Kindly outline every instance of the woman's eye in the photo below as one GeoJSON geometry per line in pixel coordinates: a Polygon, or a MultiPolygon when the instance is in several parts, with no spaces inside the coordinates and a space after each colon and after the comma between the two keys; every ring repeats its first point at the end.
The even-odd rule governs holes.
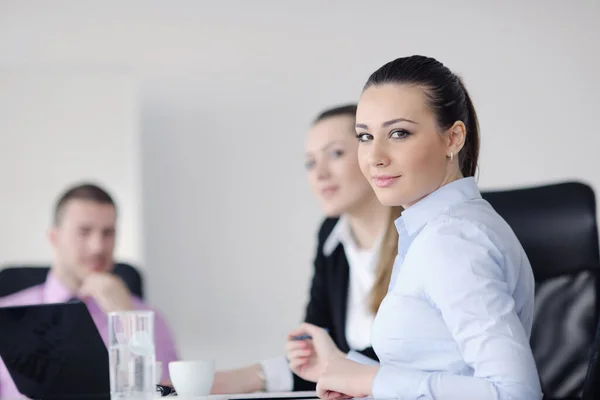
{"type": "Polygon", "coordinates": [[[359,142],[366,142],[372,139],[372,135],[364,133],[360,134],[357,134],[356,136],[359,142]]]}
{"type": "Polygon", "coordinates": [[[312,169],[313,167],[314,169],[315,161],[313,160],[309,160],[305,162],[305,168],[308,170],[312,169]]]}
{"type": "Polygon", "coordinates": [[[341,150],[334,150],[330,153],[332,157],[332,158],[336,159],[344,155],[344,152],[341,150]]]}
{"type": "Polygon", "coordinates": [[[411,135],[410,134],[408,131],[404,130],[395,130],[391,132],[390,137],[398,139],[403,139],[411,135]]]}

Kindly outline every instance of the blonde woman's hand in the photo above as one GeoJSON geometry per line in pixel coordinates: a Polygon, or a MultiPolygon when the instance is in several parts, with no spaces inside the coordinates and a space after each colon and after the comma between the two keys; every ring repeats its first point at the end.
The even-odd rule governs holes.
{"type": "Polygon", "coordinates": [[[290,333],[286,345],[287,356],[291,370],[297,375],[303,379],[308,381],[317,382],[327,367],[330,360],[336,358],[344,358],[345,354],[338,349],[326,330],[311,324],[304,323],[290,333]],[[298,340],[294,337],[310,335],[311,339],[298,340]]]}

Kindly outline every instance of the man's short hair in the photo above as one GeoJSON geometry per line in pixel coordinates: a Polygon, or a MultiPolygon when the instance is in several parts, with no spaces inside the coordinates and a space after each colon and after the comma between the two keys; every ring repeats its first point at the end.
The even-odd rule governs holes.
{"type": "Polygon", "coordinates": [[[71,187],[64,192],[55,205],[53,221],[55,225],[59,224],[65,207],[70,200],[84,200],[91,201],[102,204],[112,205],[116,209],[116,205],[114,201],[107,191],[96,185],[91,183],[82,183],[71,187]]]}

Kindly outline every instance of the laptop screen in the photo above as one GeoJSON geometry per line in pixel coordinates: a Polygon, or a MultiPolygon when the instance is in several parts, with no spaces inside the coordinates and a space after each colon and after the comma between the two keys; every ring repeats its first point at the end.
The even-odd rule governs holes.
{"type": "Polygon", "coordinates": [[[34,305],[0,308],[0,355],[18,390],[31,399],[67,399],[71,398],[110,399],[110,392],[108,351],[85,305],[79,302],[34,305]]]}

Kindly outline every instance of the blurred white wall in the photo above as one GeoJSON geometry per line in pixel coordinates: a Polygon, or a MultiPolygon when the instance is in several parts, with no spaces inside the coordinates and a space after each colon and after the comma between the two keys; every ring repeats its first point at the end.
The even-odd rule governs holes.
{"type": "Polygon", "coordinates": [[[142,260],[141,241],[140,176],[138,108],[133,81],[126,75],[96,72],[54,71],[43,68],[27,69],[5,68],[0,68],[0,265],[16,263],[50,263],[52,254],[46,235],[51,224],[54,204],[67,187],[77,182],[90,180],[103,186],[112,194],[119,207],[119,237],[116,254],[119,259],[137,263],[142,260]]]}
{"type": "Polygon", "coordinates": [[[315,233],[321,215],[306,186],[302,162],[303,134],[312,117],[323,107],[356,99],[365,80],[374,69],[396,57],[419,53],[434,56],[464,77],[479,112],[482,134],[480,185],[484,188],[500,188],[570,179],[584,180],[600,191],[600,141],[596,119],[600,106],[600,23],[600,3],[589,1],[380,1],[324,1],[280,2],[229,0],[219,1],[52,1],[0,1],[0,66],[65,70],[124,69],[137,81],[141,110],[142,191],[144,256],[150,299],[169,316],[185,358],[217,357],[221,368],[279,354],[286,332],[300,320],[306,298],[315,233]]]}

